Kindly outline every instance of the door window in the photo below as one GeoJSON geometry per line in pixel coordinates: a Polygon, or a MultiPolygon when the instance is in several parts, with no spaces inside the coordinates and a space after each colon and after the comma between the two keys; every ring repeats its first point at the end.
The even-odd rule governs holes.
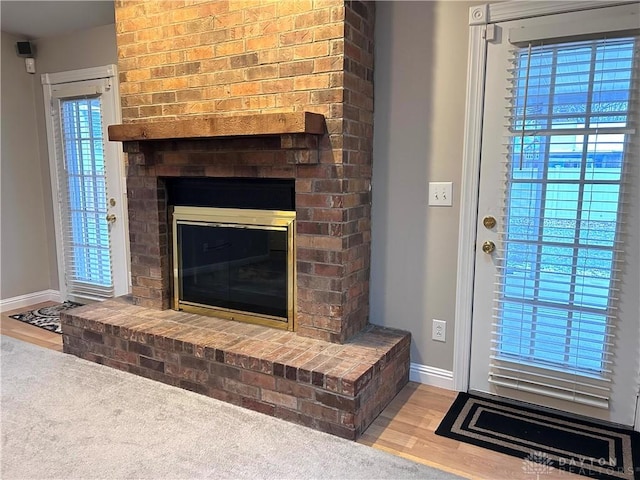
{"type": "MultiPolygon", "coordinates": [[[[495,331],[495,347],[499,360],[527,363],[564,372],[606,379],[610,370],[616,303],[616,250],[620,250],[619,231],[623,171],[629,126],[629,109],[635,45],[634,38],[580,42],[519,49],[514,54],[513,94],[509,112],[511,137],[508,158],[505,206],[507,214],[503,242],[504,254],[499,271],[501,294],[497,302],[498,320],[495,331]]],[[[569,396],[572,388],[546,374],[546,379],[531,377],[530,383],[554,384],[553,395],[569,396]]],[[[514,376],[497,366],[491,373],[492,380],[504,383],[514,376]]]]}
{"type": "Polygon", "coordinates": [[[67,268],[67,283],[73,291],[88,289],[94,291],[99,290],[105,297],[113,294],[112,269],[108,225],[106,220],[107,212],[107,191],[105,177],[105,163],[101,107],[100,98],[60,99],[60,116],[64,157],[62,181],[66,183],[66,195],[62,212],[64,225],[69,230],[66,236],[65,253],[67,268]]]}

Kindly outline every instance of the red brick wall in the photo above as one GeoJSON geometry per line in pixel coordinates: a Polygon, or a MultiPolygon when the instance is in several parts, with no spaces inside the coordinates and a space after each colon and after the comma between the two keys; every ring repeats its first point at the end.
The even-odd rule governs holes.
{"type": "MultiPolygon", "coordinates": [[[[142,120],[146,121],[213,113],[266,112],[305,110],[324,114],[330,120],[341,116],[332,105],[342,103],[344,82],[345,20],[349,8],[340,0],[239,0],[199,1],[117,0],[116,5],[116,23],[123,115],[125,123],[142,120]]],[[[330,121],[330,129],[339,129],[339,123],[330,121]]]]}
{"type": "Polygon", "coordinates": [[[207,142],[167,144],[165,152],[156,152],[153,165],[136,165],[135,156],[130,155],[128,177],[133,293],[139,305],[169,308],[169,276],[166,211],[162,177],[177,176],[265,177],[296,178],[297,246],[297,331],[303,335],[341,342],[360,330],[367,322],[370,239],[370,195],[373,99],[373,3],[331,0],[259,1],[144,1],[118,0],[115,7],[123,117],[124,123],[148,122],[200,115],[309,111],[325,115],[328,133],[321,143],[320,163],[313,165],[291,165],[283,151],[261,147],[259,152],[250,148],[252,142],[224,151],[207,142]]]}

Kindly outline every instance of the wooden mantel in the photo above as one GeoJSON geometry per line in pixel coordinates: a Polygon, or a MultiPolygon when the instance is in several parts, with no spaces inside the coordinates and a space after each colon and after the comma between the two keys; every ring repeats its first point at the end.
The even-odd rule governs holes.
{"type": "Polygon", "coordinates": [[[291,112],[289,113],[274,113],[243,115],[225,115],[198,117],[177,120],[113,125],[108,127],[109,140],[126,142],[135,141],[190,139],[225,137],[304,134],[323,135],[326,131],[324,115],[308,112],[291,112]]]}
{"type": "Polygon", "coordinates": [[[152,164],[157,144],[182,140],[210,140],[229,141],[229,139],[279,137],[279,148],[290,151],[289,162],[295,164],[315,164],[319,162],[319,154],[320,138],[327,132],[324,115],[308,112],[291,112],[242,115],[199,116],[191,118],[154,122],[142,122],[108,126],[109,141],[121,141],[125,152],[136,155],[134,162],[139,165],[147,165],[152,164]]]}

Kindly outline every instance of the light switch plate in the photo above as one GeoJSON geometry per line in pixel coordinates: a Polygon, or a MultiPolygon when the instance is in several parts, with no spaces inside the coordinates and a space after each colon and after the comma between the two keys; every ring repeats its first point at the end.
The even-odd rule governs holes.
{"type": "Polygon", "coordinates": [[[428,206],[452,206],[452,182],[429,182],[429,197],[428,206]]]}

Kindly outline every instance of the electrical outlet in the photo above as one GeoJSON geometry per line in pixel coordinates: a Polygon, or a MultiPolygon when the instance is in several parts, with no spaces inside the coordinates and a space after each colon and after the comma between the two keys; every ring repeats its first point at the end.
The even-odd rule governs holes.
{"type": "Polygon", "coordinates": [[[452,182],[429,182],[429,200],[428,202],[429,206],[452,206],[452,182]]]}
{"type": "Polygon", "coordinates": [[[446,342],[446,321],[435,319],[433,319],[432,328],[432,340],[437,341],[446,342]]]}

